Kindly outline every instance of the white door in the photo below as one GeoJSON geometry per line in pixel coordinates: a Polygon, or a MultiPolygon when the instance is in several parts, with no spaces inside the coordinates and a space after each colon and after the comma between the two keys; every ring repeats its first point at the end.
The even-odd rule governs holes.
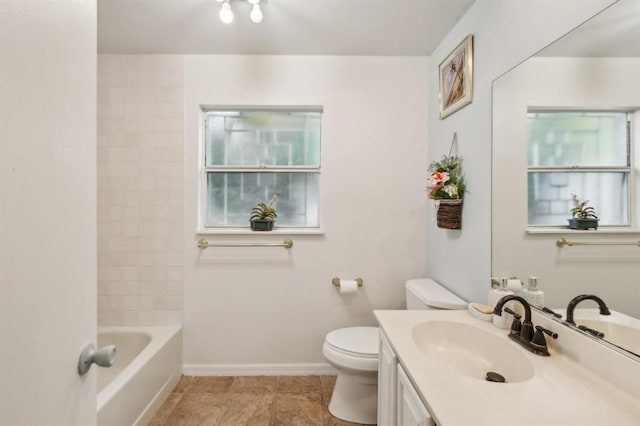
{"type": "Polygon", "coordinates": [[[85,377],[80,378],[76,371],[79,353],[85,340],[95,342],[96,332],[96,60],[96,0],[0,0],[0,425],[73,425],[96,424],[96,387],[95,368],[85,377]]]}

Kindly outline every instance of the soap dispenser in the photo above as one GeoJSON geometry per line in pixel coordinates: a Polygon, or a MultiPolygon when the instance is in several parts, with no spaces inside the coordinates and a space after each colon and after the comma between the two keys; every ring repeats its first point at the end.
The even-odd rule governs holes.
{"type": "Polygon", "coordinates": [[[522,294],[525,299],[530,305],[540,309],[544,308],[544,292],[537,288],[537,277],[530,277],[528,283],[528,287],[522,291],[522,294]]]}

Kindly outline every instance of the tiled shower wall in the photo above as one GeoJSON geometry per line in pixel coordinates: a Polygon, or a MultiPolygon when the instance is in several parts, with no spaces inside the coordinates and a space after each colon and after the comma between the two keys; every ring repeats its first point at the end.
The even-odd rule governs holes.
{"type": "Polygon", "coordinates": [[[183,139],[184,119],[183,115],[184,71],[183,56],[139,55],[99,55],[98,60],[98,308],[98,325],[153,325],[178,324],[182,322],[183,296],[183,139]]]}

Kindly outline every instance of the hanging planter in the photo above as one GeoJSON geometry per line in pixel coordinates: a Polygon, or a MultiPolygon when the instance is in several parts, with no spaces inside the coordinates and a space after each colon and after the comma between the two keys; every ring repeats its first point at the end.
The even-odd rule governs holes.
{"type": "Polygon", "coordinates": [[[463,196],[466,190],[464,178],[461,174],[461,165],[462,159],[457,156],[457,134],[454,133],[449,155],[444,155],[440,161],[431,163],[428,170],[430,174],[430,178],[427,187],[428,197],[435,201],[437,222],[437,227],[448,229],[461,229],[461,224],[463,201],[463,196]]]}
{"type": "Polygon", "coordinates": [[[462,199],[458,199],[454,200],[441,200],[437,201],[437,225],[439,228],[452,229],[461,229],[461,225],[463,201],[462,199]]]}

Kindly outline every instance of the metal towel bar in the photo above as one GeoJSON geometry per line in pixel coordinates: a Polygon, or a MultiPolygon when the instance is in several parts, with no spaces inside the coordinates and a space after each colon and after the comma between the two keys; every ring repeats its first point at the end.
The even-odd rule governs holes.
{"type": "Polygon", "coordinates": [[[556,240],[556,246],[560,248],[567,246],[571,247],[572,246],[624,246],[631,245],[640,247],[640,241],[626,241],[620,242],[604,241],[600,242],[596,241],[569,241],[562,237],[561,237],[556,240]]]}
{"type": "Polygon", "coordinates": [[[210,247],[283,247],[289,250],[293,245],[293,241],[290,239],[286,239],[281,243],[211,243],[205,239],[200,239],[197,244],[198,248],[203,249],[210,247]]]}

